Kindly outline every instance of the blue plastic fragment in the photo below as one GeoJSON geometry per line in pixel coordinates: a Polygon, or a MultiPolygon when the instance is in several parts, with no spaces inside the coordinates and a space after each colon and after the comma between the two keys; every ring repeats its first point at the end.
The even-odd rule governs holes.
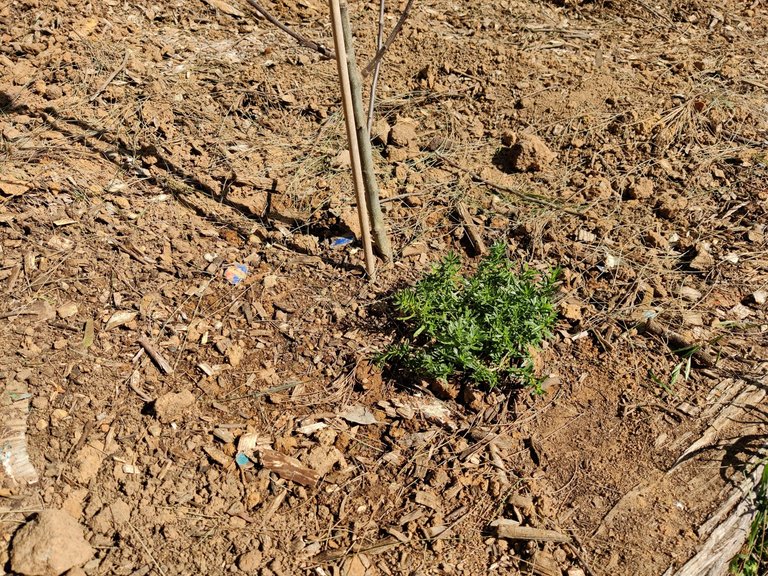
{"type": "Polygon", "coordinates": [[[235,457],[235,461],[238,466],[242,467],[247,465],[251,462],[247,455],[241,452],[238,452],[235,457]]]}
{"type": "Polygon", "coordinates": [[[248,273],[248,269],[247,265],[240,263],[235,263],[228,267],[225,272],[225,277],[231,284],[236,285],[244,279],[245,279],[248,273]]]}
{"type": "Polygon", "coordinates": [[[331,244],[332,247],[338,247],[346,245],[351,243],[354,241],[354,237],[351,236],[347,237],[340,237],[334,238],[331,244]]]}

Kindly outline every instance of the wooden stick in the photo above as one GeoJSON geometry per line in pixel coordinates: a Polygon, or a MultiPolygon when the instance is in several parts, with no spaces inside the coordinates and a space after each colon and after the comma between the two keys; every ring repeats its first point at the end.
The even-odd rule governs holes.
{"type": "Polygon", "coordinates": [[[171,365],[146,336],[141,336],[138,341],[152,359],[164,374],[168,375],[173,373],[173,369],[171,365]]]}
{"type": "Polygon", "coordinates": [[[346,56],[340,7],[339,0],[329,0],[337,66],[341,87],[346,129],[349,145],[353,176],[353,182],[356,194],[358,207],[358,213],[364,250],[366,270],[371,281],[375,280],[376,272],[371,240],[368,212],[357,137],[346,56]]]}
{"type": "Polygon", "coordinates": [[[465,231],[470,242],[478,255],[482,255],[487,252],[487,248],[483,240],[482,236],[467,207],[462,201],[458,201],[456,206],[458,214],[463,222],[465,231]]]}
{"type": "Polygon", "coordinates": [[[378,188],[373,164],[370,137],[367,127],[362,97],[362,82],[356,64],[351,29],[348,16],[347,4],[343,3],[340,8],[346,51],[348,72],[356,133],[368,213],[375,243],[379,255],[386,261],[392,261],[392,248],[384,224],[378,188]]]}
{"type": "Polygon", "coordinates": [[[120,72],[124,69],[127,64],[129,56],[129,51],[126,47],[124,57],[121,63],[108,77],[104,82],[91,97],[88,102],[93,102],[101,95],[120,72]]]}

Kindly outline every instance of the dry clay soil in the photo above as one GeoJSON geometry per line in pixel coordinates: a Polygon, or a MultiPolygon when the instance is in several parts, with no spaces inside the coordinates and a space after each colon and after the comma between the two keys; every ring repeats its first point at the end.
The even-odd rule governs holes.
{"type": "MultiPolygon", "coordinates": [[[[10,0],[0,3],[0,375],[4,470],[0,472],[0,573],[117,575],[232,574],[290,575],[675,574],[750,496],[735,493],[765,445],[768,259],[768,9],[764,1],[661,0],[653,2],[419,0],[381,67],[373,134],[375,163],[396,257],[371,284],[363,277],[360,245],[337,240],[358,231],[334,62],[298,44],[238,0],[98,1],[10,0]],[[413,282],[453,249],[470,269],[477,264],[478,238],[507,243],[511,258],[540,270],[561,266],[555,336],[534,356],[546,393],[412,382],[379,371],[371,359],[398,335],[390,295],[413,282]],[[9,468],[7,445],[20,464],[24,430],[33,469],[9,468]]],[[[320,44],[332,45],[327,6],[319,0],[264,0],[272,14],[320,44]]],[[[350,10],[362,64],[374,53],[378,4],[354,2],[350,10]]],[[[388,4],[387,31],[404,7],[388,4]]],[[[720,555],[723,563],[739,548],[738,539],[720,555]]]]}

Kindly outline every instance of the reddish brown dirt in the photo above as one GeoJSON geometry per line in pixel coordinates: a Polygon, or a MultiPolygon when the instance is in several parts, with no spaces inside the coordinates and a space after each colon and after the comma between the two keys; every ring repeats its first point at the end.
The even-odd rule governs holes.
{"type": "MultiPolygon", "coordinates": [[[[373,152],[397,257],[369,284],[361,273],[362,253],[356,244],[334,248],[333,239],[357,229],[349,174],[339,154],[345,146],[334,63],[295,43],[239,2],[184,0],[148,5],[24,0],[0,4],[0,329],[2,389],[30,392],[27,438],[39,483],[22,488],[5,477],[0,499],[0,573],[11,573],[12,535],[41,509],[63,509],[80,523],[95,554],[82,568],[86,574],[410,574],[660,575],[680,566],[702,546],[702,526],[765,443],[764,391],[767,382],[768,198],[768,12],[763,3],[683,1],[645,2],[419,2],[383,64],[376,116],[396,131],[373,152]],[[388,294],[414,281],[450,250],[472,255],[456,209],[464,201],[486,242],[506,241],[513,258],[539,268],[562,266],[557,332],[536,359],[548,391],[542,398],[506,389],[437,400],[425,389],[382,376],[369,362],[395,338],[388,294]],[[565,535],[568,543],[500,539],[491,522],[502,518],[565,535]],[[281,475],[268,468],[269,458],[291,458],[300,475],[281,475]],[[138,342],[143,336],[171,365],[165,373],[138,342]],[[235,286],[225,277],[234,262],[248,265],[248,276],[235,286]],[[687,379],[680,341],[698,346],[687,379]],[[717,432],[680,465],[677,461],[706,430],[717,432]],[[239,469],[234,456],[250,440],[254,462],[239,469]],[[743,412],[710,428],[725,405],[737,405],[743,412]],[[359,423],[348,407],[366,408],[376,423],[359,423]]],[[[308,36],[331,46],[324,2],[282,0],[268,5],[274,14],[308,36]]],[[[360,61],[373,54],[377,3],[353,5],[360,61]]]]}

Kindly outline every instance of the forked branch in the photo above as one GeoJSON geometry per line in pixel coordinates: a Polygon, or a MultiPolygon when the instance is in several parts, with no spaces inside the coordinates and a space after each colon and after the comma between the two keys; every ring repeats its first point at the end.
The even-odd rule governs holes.
{"type": "MultiPolygon", "coordinates": [[[[336,57],[334,51],[321,44],[307,38],[284,24],[268,11],[261,3],[256,0],[246,0],[256,11],[261,16],[297,41],[300,45],[313,50],[317,52],[326,58],[333,59],[336,57]]],[[[373,58],[361,73],[363,77],[367,76],[378,64],[401,30],[411,10],[413,4],[413,0],[408,0],[404,9],[394,28],[385,41],[378,49],[373,58]]]]}

